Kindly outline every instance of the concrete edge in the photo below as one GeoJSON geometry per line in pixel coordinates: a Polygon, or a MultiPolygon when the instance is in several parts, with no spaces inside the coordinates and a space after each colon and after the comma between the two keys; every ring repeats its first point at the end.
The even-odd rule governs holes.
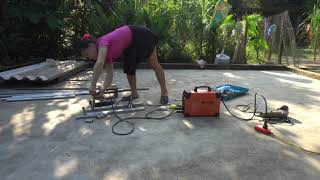
{"type": "MultiPolygon", "coordinates": [[[[273,70],[286,71],[290,70],[285,66],[281,65],[259,65],[239,64],[234,64],[222,65],[208,64],[206,65],[205,65],[204,69],[213,70],[273,70]]],[[[198,64],[184,63],[160,63],[164,69],[201,69],[198,64]]],[[[146,63],[140,63],[139,65],[138,63],[137,69],[150,69],[146,63]]],[[[114,63],[114,67],[116,68],[120,68],[122,67],[122,63],[114,63]]]]}
{"type": "Polygon", "coordinates": [[[287,66],[287,67],[290,71],[295,73],[298,74],[308,77],[320,80],[320,74],[318,73],[313,72],[305,70],[290,66],[287,66]]]}

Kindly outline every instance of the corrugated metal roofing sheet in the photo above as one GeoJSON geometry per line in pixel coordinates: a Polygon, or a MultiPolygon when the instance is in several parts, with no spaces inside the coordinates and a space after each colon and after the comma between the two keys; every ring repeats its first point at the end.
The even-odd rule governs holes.
{"type": "Polygon", "coordinates": [[[3,72],[0,73],[0,82],[7,81],[18,81],[31,82],[44,83],[48,83],[55,80],[62,80],[75,74],[89,67],[89,62],[71,60],[65,61],[57,61],[49,59],[48,59],[44,62],[11,70],[3,72]]]}

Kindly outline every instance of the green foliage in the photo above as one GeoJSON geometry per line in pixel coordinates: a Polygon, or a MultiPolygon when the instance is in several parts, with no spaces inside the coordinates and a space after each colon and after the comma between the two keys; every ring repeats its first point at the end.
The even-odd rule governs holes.
{"type": "Polygon", "coordinates": [[[260,64],[264,64],[267,62],[265,58],[265,53],[267,49],[268,51],[268,46],[265,40],[264,40],[260,38],[259,39],[255,39],[248,42],[246,49],[248,61],[248,63],[251,63],[256,64],[256,63],[260,64]]]}
{"type": "Polygon", "coordinates": [[[309,11],[306,17],[303,21],[299,26],[298,33],[297,32],[298,36],[297,37],[300,42],[304,42],[310,43],[310,47],[313,51],[313,59],[316,60],[317,56],[317,52],[319,44],[320,32],[320,2],[318,1],[317,3],[313,4],[313,8],[309,11]]]}
{"type": "MultiPolygon", "coordinates": [[[[226,54],[232,56],[237,42],[237,37],[233,32],[236,24],[235,20],[240,15],[236,13],[228,16],[217,29],[215,33],[211,31],[209,26],[217,0],[116,0],[57,0],[47,1],[31,0],[27,1],[17,0],[9,0],[6,20],[1,21],[0,28],[0,39],[1,55],[4,59],[23,60],[30,57],[38,57],[67,58],[71,56],[77,56],[77,45],[84,31],[88,31],[92,34],[97,37],[101,36],[124,24],[130,24],[146,26],[158,35],[160,40],[158,47],[159,60],[170,62],[192,62],[196,59],[203,58],[207,60],[215,54],[224,50],[226,54]]],[[[258,15],[249,15],[247,18],[249,28],[248,35],[248,43],[247,54],[252,61],[262,63],[263,61],[263,52],[267,47],[261,35],[263,24],[263,18],[258,15]]],[[[256,7],[259,5],[258,0],[246,1],[246,8],[256,7]]]]}
{"type": "Polygon", "coordinates": [[[264,19],[261,15],[255,14],[253,14],[246,17],[246,18],[248,25],[248,42],[246,47],[246,51],[247,57],[249,63],[257,63],[261,64],[266,63],[265,56],[264,56],[266,51],[268,50],[268,46],[266,41],[264,40],[263,35],[263,25],[264,19]]]}
{"type": "Polygon", "coordinates": [[[319,4],[315,4],[313,10],[312,14],[309,16],[310,20],[310,29],[312,34],[311,45],[314,52],[314,60],[316,60],[317,51],[319,44],[320,26],[320,8],[319,4]]]}
{"type": "Polygon", "coordinates": [[[232,56],[234,52],[234,47],[236,46],[236,42],[237,38],[235,35],[234,28],[235,30],[236,21],[232,18],[235,16],[231,15],[228,15],[222,23],[218,29],[218,34],[217,43],[218,49],[217,47],[218,52],[222,52],[220,51],[224,50],[224,52],[230,56],[232,56]]]}
{"type": "Polygon", "coordinates": [[[8,14],[6,20],[1,21],[1,34],[5,34],[1,38],[1,43],[6,52],[5,52],[8,56],[1,62],[5,64],[10,57],[11,62],[18,62],[25,60],[25,58],[34,57],[40,57],[51,56],[50,53],[54,54],[54,49],[57,49],[57,36],[60,32],[60,29],[62,25],[61,16],[61,12],[57,10],[54,3],[50,2],[45,2],[33,0],[28,1],[8,1],[8,14]]]}
{"type": "Polygon", "coordinates": [[[165,2],[161,0],[152,0],[148,1],[137,0],[133,1],[118,1],[117,5],[112,8],[113,16],[105,16],[100,7],[96,6],[92,10],[93,14],[89,15],[87,19],[90,32],[96,29],[95,34],[98,36],[102,35],[118,25],[123,24],[129,24],[142,25],[148,27],[159,36],[160,42],[158,48],[158,52],[160,59],[175,62],[180,58],[188,62],[196,58],[203,57],[206,53],[204,48],[208,31],[207,24],[209,24],[210,18],[209,14],[212,13],[215,0],[208,1],[190,0],[186,1],[166,0],[165,2]]]}
{"type": "Polygon", "coordinates": [[[126,24],[144,25],[156,33],[160,39],[158,50],[160,58],[169,62],[175,62],[179,59],[189,62],[197,58],[204,58],[211,50],[208,43],[211,35],[208,27],[216,0],[188,0],[184,1],[170,0],[133,0],[121,0],[117,1],[107,0],[103,1],[93,0],[64,0],[42,1],[37,0],[23,1],[22,0],[14,1],[8,0],[8,11],[6,20],[1,22],[0,32],[7,35],[0,38],[1,55],[11,59],[22,59],[30,57],[39,57],[66,58],[73,55],[77,55],[76,46],[84,31],[88,31],[92,34],[98,37],[111,31],[118,26],[126,24]]]}

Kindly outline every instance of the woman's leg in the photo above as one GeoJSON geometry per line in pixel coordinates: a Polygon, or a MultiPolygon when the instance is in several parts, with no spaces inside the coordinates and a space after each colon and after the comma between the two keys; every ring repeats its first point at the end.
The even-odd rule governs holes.
{"type": "Polygon", "coordinates": [[[138,94],[136,86],[136,75],[131,75],[127,74],[127,78],[131,89],[131,96],[134,98],[138,97],[138,94]]]}
{"type": "Polygon", "coordinates": [[[164,96],[168,96],[168,92],[166,86],[165,79],[165,75],[162,66],[159,64],[157,56],[156,48],[154,48],[153,52],[147,60],[147,62],[149,65],[154,71],[156,75],[156,76],[161,88],[161,95],[164,96]]]}

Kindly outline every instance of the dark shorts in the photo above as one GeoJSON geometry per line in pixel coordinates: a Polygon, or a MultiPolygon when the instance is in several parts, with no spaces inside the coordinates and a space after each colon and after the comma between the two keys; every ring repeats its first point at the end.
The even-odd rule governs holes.
{"type": "Polygon", "coordinates": [[[131,75],[135,75],[137,65],[141,62],[145,62],[147,58],[149,58],[155,48],[158,41],[158,37],[152,32],[147,28],[143,27],[133,26],[129,26],[130,29],[132,33],[132,41],[130,46],[124,51],[123,56],[123,67],[124,73],[131,75]]]}

